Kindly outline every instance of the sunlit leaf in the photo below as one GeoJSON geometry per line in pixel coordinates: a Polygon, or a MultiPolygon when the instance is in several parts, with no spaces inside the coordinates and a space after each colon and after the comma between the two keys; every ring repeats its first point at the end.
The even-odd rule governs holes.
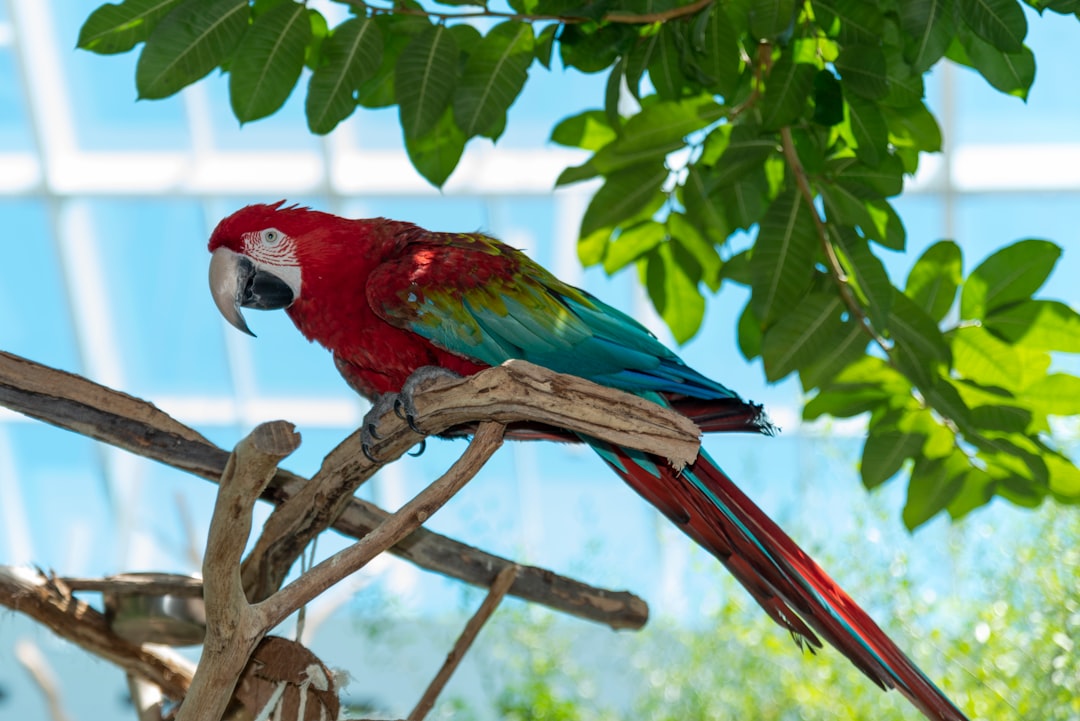
{"type": "Polygon", "coordinates": [[[656,247],[664,240],[666,234],[665,225],[654,220],[646,220],[620,232],[617,239],[608,244],[603,260],[603,266],[606,273],[612,274],[641,257],[645,253],[656,247]]]}
{"type": "Polygon", "coordinates": [[[894,477],[901,469],[906,460],[919,454],[926,440],[922,434],[909,433],[884,424],[871,425],[870,432],[864,444],[860,466],[860,472],[863,484],[868,489],[874,489],[894,477]]]}
{"type": "Polygon", "coordinates": [[[1064,303],[1047,300],[1027,300],[995,310],[986,316],[983,325],[991,332],[1009,343],[1021,343],[1027,347],[1037,350],[1060,351],[1080,354],[1080,314],[1064,303]]]}
{"type": "Polygon", "coordinates": [[[868,243],[849,228],[837,227],[832,235],[837,245],[846,272],[861,301],[869,308],[869,315],[876,327],[886,327],[892,304],[894,288],[881,261],[873,252],[868,243]]]}
{"type": "Polygon", "coordinates": [[[855,155],[863,162],[872,167],[878,166],[888,152],[888,130],[883,116],[876,103],[869,101],[857,96],[850,97],[845,107],[847,120],[855,143],[855,155]]]}
{"type": "Polygon", "coordinates": [[[573,147],[596,151],[616,138],[616,132],[608,123],[605,113],[599,110],[589,110],[576,115],[565,118],[556,125],[552,132],[551,141],[568,147],[573,147]]]}
{"type": "Polygon", "coordinates": [[[957,290],[962,280],[962,259],[960,247],[952,241],[944,240],[930,246],[916,262],[909,273],[904,292],[923,308],[934,321],[942,321],[954,303],[957,290]]]}
{"type": "Polygon", "coordinates": [[[945,458],[933,460],[917,459],[911,473],[907,499],[902,516],[904,522],[908,529],[913,530],[944,509],[959,492],[972,468],[962,453],[957,452],[945,458]]]}
{"type": "Polygon", "coordinates": [[[1045,376],[1024,388],[1020,397],[1024,402],[1029,403],[1045,413],[1051,415],[1080,415],[1080,377],[1063,373],[1056,373],[1045,376]]]}
{"type": "Polygon", "coordinates": [[[662,243],[646,257],[646,286],[649,296],[658,312],[668,326],[677,342],[686,342],[698,331],[704,314],[705,302],[699,290],[697,280],[687,275],[685,267],[674,256],[674,247],[669,243],[662,243]]]}
{"type": "Polygon", "coordinates": [[[624,224],[634,220],[650,217],[662,203],[661,185],[668,178],[668,169],[661,163],[648,163],[616,171],[608,176],[604,184],[590,202],[582,221],[580,235],[585,237],[600,229],[613,227],[618,224],[624,224]]]}
{"type": "Polygon", "coordinates": [[[963,285],[960,309],[961,317],[965,319],[982,319],[995,310],[1014,302],[1028,299],[1042,286],[1059,259],[1061,248],[1048,240],[1026,239],[1007,246],[992,254],[973,270],[963,285]]]}
{"type": "Polygon", "coordinates": [[[893,300],[893,306],[888,329],[895,342],[894,356],[901,369],[914,382],[924,389],[932,385],[936,366],[942,365],[949,366],[951,361],[950,351],[936,323],[927,315],[925,311],[900,291],[896,289],[893,300]]]}

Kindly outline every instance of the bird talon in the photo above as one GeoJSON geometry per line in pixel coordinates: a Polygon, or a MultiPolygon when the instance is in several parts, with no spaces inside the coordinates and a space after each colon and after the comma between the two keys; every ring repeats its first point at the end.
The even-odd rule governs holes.
{"type": "Polygon", "coordinates": [[[426,438],[423,438],[418,445],[418,449],[414,452],[410,452],[408,455],[412,457],[417,457],[421,456],[424,452],[426,448],[426,438]]]}
{"type": "Polygon", "coordinates": [[[394,414],[403,420],[408,420],[408,416],[405,409],[405,403],[399,394],[394,400],[393,405],[394,414]]]}
{"type": "Polygon", "coordinates": [[[377,427],[375,423],[369,423],[366,425],[365,432],[367,437],[373,440],[382,440],[383,437],[377,432],[377,427]]]}
{"type": "Polygon", "coordinates": [[[361,448],[362,452],[366,459],[373,463],[379,463],[379,460],[375,457],[371,451],[371,445],[365,442],[361,442],[361,448]]]}

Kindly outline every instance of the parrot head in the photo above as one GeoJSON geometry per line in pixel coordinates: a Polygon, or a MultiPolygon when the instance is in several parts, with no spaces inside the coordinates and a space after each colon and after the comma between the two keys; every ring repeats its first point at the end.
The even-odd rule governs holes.
{"type": "Polygon", "coordinates": [[[222,220],[212,233],[209,244],[212,257],[209,269],[209,279],[212,295],[219,310],[228,322],[241,331],[253,336],[242,315],[241,308],[268,310],[287,308],[300,297],[302,285],[301,259],[303,254],[301,239],[310,232],[314,215],[322,215],[306,209],[293,206],[283,208],[284,201],[272,204],[249,205],[222,220]]]}

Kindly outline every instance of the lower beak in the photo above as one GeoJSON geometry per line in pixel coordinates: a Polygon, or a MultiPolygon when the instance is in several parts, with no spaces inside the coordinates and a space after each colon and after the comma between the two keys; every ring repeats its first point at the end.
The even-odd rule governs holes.
{"type": "Polygon", "coordinates": [[[225,319],[232,325],[243,332],[253,336],[242,315],[241,307],[265,310],[274,310],[288,307],[295,299],[292,288],[282,279],[267,271],[259,269],[248,257],[222,247],[213,251],[209,271],[209,283],[214,302],[225,319]]]}

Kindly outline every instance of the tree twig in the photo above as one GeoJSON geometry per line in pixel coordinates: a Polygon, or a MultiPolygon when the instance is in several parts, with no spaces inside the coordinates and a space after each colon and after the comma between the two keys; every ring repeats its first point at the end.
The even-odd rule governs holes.
{"type": "Polygon", "coordinates": [[[516,567],[506,567],[496,576],[484,600],[476,612],[469,620],[440,669],[408,717],[407,721],[422,721],[430,711],[441,692],[475,640],[479,632],[501,602],[512,583],[517,571],[516,567]]]}
{"type": "MultiPolygon", "coordinates": [[[[0,351],[0,405],[215,482],[221,477],[229,454],[196,432],[145,401],[102,386],[87,379],[0,351]]],[[[559,611],[618,628],[640,628],[648,618],[647,604],[629,592],[599,589],[537,567],[523,566],[509,594],[559,611]]],[[[513,562],[421,528],[389,550],[420,567],[481,587],[488,585],[491,572],[500,570],[513,562]]],[[[358,539],[367,534],[389,515],[386,511],[359,498],[351,498],[332,528],[358,539]]],[[[262,498],[278,505],[301,492],[308,480],[279,468],[262,498]]]]}
{"type": "Polygon", "coordinates": [[[169,698],[182,698],[187,691],[193,672],[191,664],[178,655],[132,644],[113,633],[104,615],[84,602],[74,598],[62,584],[38,571],[20,567],[0,566],[0,604],[34,619],[48,628],[56,635],[67,640],[137,676],[156,684],[169,698]]]}
{"type": "MultiPolygon", "coordinates": [[[[489,10],[490,9],[452,12],[444,12],[408,7],[398,3],[388,9],[362,0],[340,0],[362,12],[370,11],[376,14],[393,14],[426,17],[442,21],[479,18],[492,18],[530,22],[547,22],[552,21],[564,24],[580,24],[597,22],[596,18],[575,15],[531,14],[489,10]]],[[[622,24],[640,24],[644,25],[673,20],[692,15],[713,3],[716,0],[696,0],[689,4],[664,10],[645,13],[636,13],[621,11],[614,11],[604,14],[599,22],[622,24]]]]}
{"type": "Polygon", "coordinates": [[[240,579],[240,559],[250,534],[254,504],[274,474],[278,463],[299,445],[299,437],[288,422],[278,421],[258,426],[238,444],[227,465],[221,480],[209,530],[203,564],[204,587],[207,627],[202,656],[187,694],[177,716],[177,721],[217,720],[222,717],[232,697],[235,685],[255,648],[272,626],[265,624],[263,616],[248,604],[240,579]]]}

